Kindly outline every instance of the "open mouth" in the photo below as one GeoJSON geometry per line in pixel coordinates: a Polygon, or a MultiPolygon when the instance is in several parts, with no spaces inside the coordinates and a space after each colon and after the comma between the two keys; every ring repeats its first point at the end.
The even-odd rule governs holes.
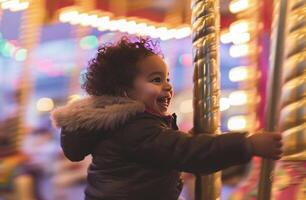
{"type": "Polygon", "coordinates": [[[170,103],[171,98],[168,96],[160,96],[162,97],[158,97],[157,100],[158,105],[162,107],[163,109],[167,109],[170,103]]]}

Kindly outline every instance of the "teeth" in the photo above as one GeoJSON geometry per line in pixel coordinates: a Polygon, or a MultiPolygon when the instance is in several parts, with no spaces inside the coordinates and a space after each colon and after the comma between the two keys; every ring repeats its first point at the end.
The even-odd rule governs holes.
{"type": "Polygon", "coordinates": [[[165,97],[161,97],[163,98],[160,98],[160,102],[165,104],[169,104],[170,100],[170,98],[165,97]]]}
{"type": "Polygon", "coordinates": [[[170,99],[172,99],[166,96],[163,97],[160,97],[158,100],[159,102],[165,106],[168,106],[170,102],[170,99]]]}

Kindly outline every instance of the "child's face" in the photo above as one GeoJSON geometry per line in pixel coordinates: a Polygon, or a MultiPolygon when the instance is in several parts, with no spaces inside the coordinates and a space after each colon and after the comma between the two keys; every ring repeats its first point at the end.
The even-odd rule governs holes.
{"type": "Polygon", "coordinates": [[[138,67],[140,71],[139,75],[138,75],[134,81],[133,88],[128,91],[128,94],[131,98],[142,101],[146,106],[148,108],[161,115],[166,115],[168,114],[167,110],[171,99],[173,95],[173,91],[172,86],[169,82],[169,73],[166,64],[159,56],[153,55],[145,58],[138,62],[138,67]]]}

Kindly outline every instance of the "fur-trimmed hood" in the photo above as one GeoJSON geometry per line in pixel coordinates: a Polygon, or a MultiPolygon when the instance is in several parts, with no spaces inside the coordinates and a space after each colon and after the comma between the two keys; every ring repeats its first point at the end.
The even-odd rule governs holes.
{"type": "Polygon", "coordinates": [[[91,96],[83,99],[78,100],[56,109],[51,113],[51,118],[53,125],[60,128],[64,126],[67,131],[74,131],[80,128],[88,130],[94,130],[98,129],[107,130],[111,130],[125,123],[129,119],[137,114],[145,111],[145,105],[141,102],[136,101],[126,97],[102,96],[91,96]]]}

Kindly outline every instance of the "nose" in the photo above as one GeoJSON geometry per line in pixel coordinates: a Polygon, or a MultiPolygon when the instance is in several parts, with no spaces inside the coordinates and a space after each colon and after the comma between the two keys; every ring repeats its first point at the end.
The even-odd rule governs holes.
{"type": "Polygon", "coordinates": [[[166,84],[165,82],[163,89],[168,92],[170,91],[171,93],[172,89],[172,85],[168,82],[166,84]]]}

